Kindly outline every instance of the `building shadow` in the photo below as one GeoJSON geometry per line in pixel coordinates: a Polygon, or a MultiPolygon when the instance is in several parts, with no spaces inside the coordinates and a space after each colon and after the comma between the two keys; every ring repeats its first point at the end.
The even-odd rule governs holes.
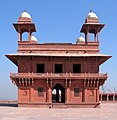
{"type": "Polygon", "coordinates": [[[6,103],[0,103],[0,106],[9,107],[18,107],[18,104],[6,103]]]}

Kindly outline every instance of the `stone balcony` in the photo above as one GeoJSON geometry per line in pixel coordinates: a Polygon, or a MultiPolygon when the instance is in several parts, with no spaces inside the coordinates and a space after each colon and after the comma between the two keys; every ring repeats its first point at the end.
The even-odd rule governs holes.
{"type": "Polygon", "coordinates": [[[46,72],[48,73],[10,73],[10,76],[11,80],[14,80],[18,78],[28,78],[31,79],[29,78],[38,79],[105,79],[103,80],[107,79],[108,75],[107,77],[107,74],[93,73],[50,73],[46,72]]]}

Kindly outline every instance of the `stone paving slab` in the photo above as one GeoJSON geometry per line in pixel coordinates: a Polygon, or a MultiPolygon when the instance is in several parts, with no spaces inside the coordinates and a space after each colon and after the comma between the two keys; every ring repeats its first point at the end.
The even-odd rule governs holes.
{"type": "Polygon", "coordinates": [[[0,106],[0,120],[117,120],[117,103],[106,103],[101,105],[101,109],[97,108],[76,108],[60,109],[56,109],[40,108],[20,108],[16,107],[0,106]]]}

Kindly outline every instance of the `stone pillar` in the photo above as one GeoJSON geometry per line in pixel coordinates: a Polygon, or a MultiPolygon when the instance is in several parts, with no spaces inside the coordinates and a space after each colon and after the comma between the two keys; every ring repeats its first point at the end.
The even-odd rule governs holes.
{"type": "Polygon", "coordinates": [[[82,102],[85,102],[85,88],[83,86],[82,93],[82,102]]]}
{"type": "Polygon", "coordinates": [[[21,90],[18,86],[18,103],[21,103],[22,99],[21,101],[21,90]]]}
{"type": "Polygon", "coordinates": [[[115,94],[113,94],[113,101],[115,101],[115,94]]]}
{"type": "Polygon", "coordinates": [[[87,89],[85,87],[84,92],[84,102],[87,102],[87,89]]]}
{"type": "Polygon", "coordinates": [[[99,102],[99,91],[96,87],[96,102],[99,102]]]}
{"type": "Polygon", "coordinates": [[[97,34],[97,42],[99,42],[99,31],[97,34]]]}
{"type": "Polygon", "coordinates": [[[87,28],[87,34],[86,32],[87,36],[87,40],[85,41],[89,42],[90,41],[89,34],[89,25],[87,28]]]}
{"type": "Polygon", "coordinates": [[[20,30],[20,28],[18,28],[18,41],[22,41],[22,34],[20,30]]]}
{"type": "Polygon", "coordinates": [[[52,87],[51,89],[52,84],[52,80],[48,80],[47,78],[47,87],[46,98],[46,102],[52,103],[52,87]]]}
{"type": "Polygon", "coordinates": [[[87,34],[85,32],[85,42],[87,42],[87,34]]]}
{"type": "Polygon", "coordinates": [[[108,97],[109,95],[107,93],[107,103],[108,101],[108,97]]]}
{"type": "Polygon", "coordinates": [[[32,86],[30,89],[29,100],[30,102],[34,102],[34,88],[32,86]]]}
{"type": "Polygon", "coordinates": [[[47,95],[48,93],[48,102],[51,103],[52,103],[52,88],[50,86],[48,89],[47,95]]]}
{"type": "Polygon", "coordinates": [[[69,97],[70,99],[70,89],[67,85],[66,90],[66,102],[69,103],[70,101],[69,97]]]}
{"type": "Polygon", "coordinates": [[[89,42],[90,41],[89,38],[90,40],[89,36],[89,32],[87,30],[86,37],[86,42],[89,42]]]}
{"type": "Polygon", "coordinates": [[[20,31],[19,33],[18,31],[18,41],[21,41],[22,40],[21,35],[20,31]]]}
{"type": "Polygon", "coordinates": [[[85,90],[86,84],[86,80],[85,78],[83,82],[82,93],[82,102],[85,102],[85,90]]]}
{"type": "Polygon", "coordinates": [[[100,95],[100,100],[102,103],[102,92],[100,95]]]}
{"type": "Polygon", "coordinates": [[[94,42],[98,41],[96,39],[97,34],[95,32],[94,37],[94,42]]]}
{"type": "Polygon", "coordinates": [[[28,40],[31,41],[31,31],[29,27],[28,38],[28,40]]]}

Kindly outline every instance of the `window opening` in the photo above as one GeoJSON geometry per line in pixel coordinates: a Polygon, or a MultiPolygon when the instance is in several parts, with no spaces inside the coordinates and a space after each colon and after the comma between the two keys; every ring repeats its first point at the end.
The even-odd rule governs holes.
{"type": "Polygon", "coordinates": [[[45,65],[43,64],[37,64],[37,73],[45,73],[45,65]]]}
{"type": "Polygon", "coordinates": [[[81,64],[73,64],[73,73],[81,73],[81,64]]]}

